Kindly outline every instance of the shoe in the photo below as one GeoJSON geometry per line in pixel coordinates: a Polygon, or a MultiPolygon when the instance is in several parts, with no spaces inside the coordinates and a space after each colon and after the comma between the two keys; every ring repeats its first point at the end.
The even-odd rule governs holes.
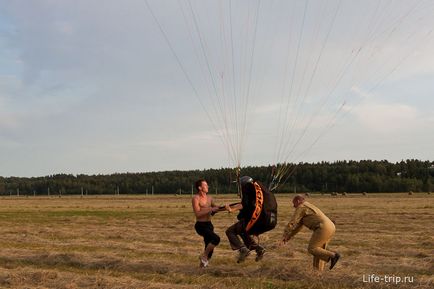
{"type": "Polygon", "coordinates": [[[255,261],[257,262],[263,259],[263,257],[266,251],[264,247],[260,246],[258,246],[258,248],[256,250],[256,256],[255,261]]]}
{"type": "Polygon", "coordinates": [[[208,261],[203,255],[200,255],[199,257],[200,263],[200,267],[203,268],[207,267],[209,262],[208,261]]]}
{"type": "Polygon", "coordinates": [[[331,264],[330,265],[330,270],[333,269],[333,268],[336,264],[341,256],[340,254],[336,252],[334,258],[333,256],[330,260],[331,264]]]}
{"type": "Polygon", "coordinates": [[[250,250],[245,247],[242,247],[239,251],[238,260],[237,258],[237,263],[241,263],[246,259],[250,252],[250,250]]]}

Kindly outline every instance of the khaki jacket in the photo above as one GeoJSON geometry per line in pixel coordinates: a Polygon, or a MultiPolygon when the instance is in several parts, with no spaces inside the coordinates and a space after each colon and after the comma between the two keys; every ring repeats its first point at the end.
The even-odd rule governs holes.
{"type": "Polygon", "coordinates": [[[321,226],[321,223],[331,222],[331,220],[318,208],[312,204],[306,201],[305,201],[297,207],[291,219],[287,225],[284,230],[283,239],[288,240],[294,236],[302,229],[303,225],[307,227],[311,230],[315,230],[321,226]]]}

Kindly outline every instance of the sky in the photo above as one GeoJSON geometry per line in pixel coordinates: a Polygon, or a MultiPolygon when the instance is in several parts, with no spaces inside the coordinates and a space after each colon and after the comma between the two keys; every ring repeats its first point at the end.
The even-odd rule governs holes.
{"type": "Polygon", "coordinates": [[[0,176],[41,176],[61,173],[76,174],[97,174],[217,168],[223,167],[273,164],[277,162],[308,162],[367,159],[397,161],[408,159],[434,160],[434,32],[434,1],[213,1],[137,0],[115,1],[18,0],[0,2],[0,176]]]}

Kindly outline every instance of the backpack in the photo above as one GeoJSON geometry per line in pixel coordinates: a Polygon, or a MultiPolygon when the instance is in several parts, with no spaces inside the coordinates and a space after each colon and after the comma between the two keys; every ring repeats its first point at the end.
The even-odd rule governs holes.
{"type": "Polygon", "coordinates": [[[273,193],[268,190],[267,188],[257,181],[253,181],[255,182],[247,184],[245,190],[243,190],[242,200],[243,208],[239,216],[246,220],[246,232],[251,235],[258,235],[271,230],[274,229],[277,224],[277,202],[273,193]]]}

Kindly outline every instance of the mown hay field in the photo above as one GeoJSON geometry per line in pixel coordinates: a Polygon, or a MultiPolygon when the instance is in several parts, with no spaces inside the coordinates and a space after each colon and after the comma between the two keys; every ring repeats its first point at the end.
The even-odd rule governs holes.
{"type": "MultiPolygon", "coordinates": [[[[35,197],[0,197],[0,288],[434,288],[434,224],[434,195],[422,194],[383,194],[363,196],[312,196],[308,199],[336,221],[338,231],[328,247],[340,252],[343,256],[334,269],[319,273],[312,270],[312,259],[306,250],[311,232],[305,228],[287,246],[277,247],[284,227],[292,214],[291,195],[278,195],[279,213],[279,223],[276,229],[261,236],[260,241],[268,250],[263,261],[255,262],[251,255],[244,264],[235,263],[235,253],[230,248],[224,232],[236,219],[236,214],[220,213],[213,218],[215,229],[223,241],[217,248],[208,268],[200,269],[198,257],[203,248],[202,239],[194,231],[194,218],[191,207],[191,196],[135,196],[35,197]],[[374,276],[383,279],[377,282],[374,276]]],[[[233,202],[237,200],[236,195],[213,195],[217,203],[233,202]]]]}

